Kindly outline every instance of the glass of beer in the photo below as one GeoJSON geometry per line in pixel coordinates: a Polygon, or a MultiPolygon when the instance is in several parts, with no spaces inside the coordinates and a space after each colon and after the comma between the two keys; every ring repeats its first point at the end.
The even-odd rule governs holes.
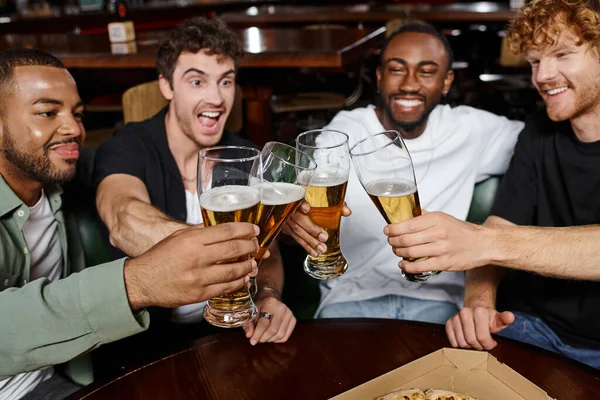
{"type": "Polygon", "coordinates": [[[340,244],[340,224],[351,163],[348,144],[348,136],[344,133],[332,130],[310,130],[301,134],[296,139],[297,148],[311,156],[318,165],[312,178],[312,182],[308,183],[302,178],[301,182],[306,188],[306,201],[310,204],[311,208],[309,215],[313,223],[325,229],[328,238],[325,244],[327,248],[326,252],[316,257],[308,255],[304,263],[304,269],[307,274],[316,279],[327,280],[341,276],[347,269],[347,262],[341,251],[340,244]]]}
{"type": "MultiPolygon", "coordinates": [[[[261,186],[262,192],[261,202],[258,209],[256,223],[260,229],[258,239],[260,247],[259,251],[253,255],[259,267],[265,253],[272,242],[279,234],[289,217],[294,213],[305,197],[306,190],[299,181],[310,183],[316,167],[315,161],[307,154],[289,145],[277,142],[267,142],[263,148],[261,155],[262,163],[255,163],[253,170],[253,179],[261,186]],[[261,167],[263,172],[257,173],[261,167]],[[262,174],[262,180],[257,178],[262,174]]],[[[257,290],[255,278],[251,278],[250,292],[253,296],[257,290]]]]}
{"type": "MultiPolygon", "coordinates": [[[[261,186],[251,186],[251,173],[253,166],[256,162],[260,163],[260,151],[251,147],[233,146],[217,146],[204,149],[199,152],[198,169],[198,190],[201,212],[204,224],[208,227],[227,222],[244,222],[255,223],[261,198],[261,186]]],[[[218,327],[230,328],[242,326],[256,318],[257,310],[250,295],[249,288],[246,286],[231,293],[209,299],[204,310],[204,316],[207,322],[218,327]]],[[[237,260],[230,260],[230,262],[247,260],[250,255],[237,260]]]]}
{"type": "MultiPolygon", "coordinates": [[[[401,222],[421,215],[421,210],[413,164],[409,153],[399,133],[395,131],[385,131],[370,136],[360,141],[353,146],[350,151],[354,168],[363,187],[387,223],[392,224],[401,222]]],[[[413,274],[402,272],[402,276],[407,280],[413,282],[422,282],[439,273],[439,271],[427,272],[413,274]]],[[[421,259],[407,259],[407,261],[414,262],[421,259]]]]}

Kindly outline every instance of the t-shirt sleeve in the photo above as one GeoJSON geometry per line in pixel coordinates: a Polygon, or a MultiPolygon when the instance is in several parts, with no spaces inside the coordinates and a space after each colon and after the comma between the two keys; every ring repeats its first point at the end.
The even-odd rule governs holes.
{"type": "Polygon", "coordinates": [[[535,166],[535,160],[534,135],[537,128],[532,124],[528,123],[523,131],[520,135],[511,161],[507,171],[502,180],[493,206],[490,215],[497,216],[519,225],[530,225],[534,223],[534,218],[537,201],[538,179],[535,166]]]}
{"type": "Polygon", "coordinates": [[[477,183],[491,176],[504,174],[507,169],[515,148],[519,134],[523,129],[524,123],[520,121],[510,120],[503,116],[499,116],[486,111],[473,109],[473,116],[477,123],[470,124],[470,128],[474,128],[474,133],[479,136],[477,141],[480,143],[479,162],[476,178],[477,183]]]}
{"type": "Polygon", "coordinates": [[[131,126],[127,126],[117,131],[115,135],[100,146],[97,151],[95,158],[93,180],[94,187],[97,188],[101,181],[108,176],[114,174],[124,174],[131,175],[145,182],[145,157],[146,149],[141,137],[141,133],[135,131],[131,126]]]}

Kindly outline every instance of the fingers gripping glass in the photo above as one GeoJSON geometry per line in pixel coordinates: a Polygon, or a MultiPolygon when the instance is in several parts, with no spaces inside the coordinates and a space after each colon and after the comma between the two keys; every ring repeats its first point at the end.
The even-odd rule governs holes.
{"type": "MultiPolygon", "coordinates": [[[[260,163],[260,152],[254,148],[233,146],[218,146],[204,149],[199,152],[198,169],[198,191],[201,210],[204,224],[208,227],[227,222],[255,222],[261,198],[261,186],[251,186],[251,172],[255,163],[260,163]]],[[[242,326],[256,318],[257,310],[250,295],[248,286],[243,288],[209,300],[204,310],[204,316],[207,322],[215,326],[229,328],[242,326]]],[[[239,261],[248,260],[247,256],[232,261],[239,261]]]]}
{"type": "MultiPolygon", "coordinates": [[[[421,210],[412,160],[408,151],[399,133],[395,131],[385,131],[368,137],[355,144],[350,151],[354,168],[363,187],[387,223],[391,224],[401,222],[412,218],[421,215],[421,210]]],[[[403,278],[413,282],[422,282],[439,273],[438,271],[413,274],[402,272],[403,278]]],[[[419,259],[405,259],[411,262],[419,261],[419,259]]]]}
{"type": "Polygon", "coordinates": [[[327,250],[323,253],[316,257],[308,256],[304,263],[304,269],[307,274],[316,279],[325,280],[335,278],[343,274],[347,269],[347,262],[341,251],[340,244],[340,224],[350,169],[350,158],[348,144],[348,136],[344,133],[332,130],[312,130],[300,134],[296,139],[296,147],[313,158],[318,165],[310,183],[303,183],[306,188],[306,200],[311,206],[309,215],[313,223],[326,231],[328,238],[326,242],[327,250]]]}
{"type": "MultiPolygon", "coordinates": [[[[305,153],[285,144],[276,142],[267,142],[263,148],[261,155],[262,163],[257,160],[252,170],[252,185],[260,185],[262,194],[261,201],[257,213],[256,224],[261,229],[258,238],[260,247],[259,251],[253,255],[259,266],[267,249],[281,231],[289,217],[291,217],[305,197],[306,189],[302,184],[311,182],[316,166],[315,161],[305,153]]],[[[253,296],[257,290],[255,278],[251,278],[250,292],[253,296]]]]}

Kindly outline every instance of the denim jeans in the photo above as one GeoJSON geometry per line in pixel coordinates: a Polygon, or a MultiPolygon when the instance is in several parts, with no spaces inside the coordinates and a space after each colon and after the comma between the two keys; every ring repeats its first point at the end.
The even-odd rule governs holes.
{"type": "Polygon", "coordinates": [[[398,319],[428,322],[443,324],[450,318],[457,314],[459,310],[454,304],[447,302],[417,299],[403,296],[391,295],[387,295],[382,297],[360,301],[336,303],[324,307],[319,314],[317,318],[345,318],[354,317],[377,318],[398,319]]]}
{"type": "Polygon", "coordinates": [[[516,340],[549,350],[591,366],[600,370],[600,350],[573,347],[563,342],[550,327],[547,326],[540,318],[521,312],[515,312],[515,321],[497,335],[516,340]]]}

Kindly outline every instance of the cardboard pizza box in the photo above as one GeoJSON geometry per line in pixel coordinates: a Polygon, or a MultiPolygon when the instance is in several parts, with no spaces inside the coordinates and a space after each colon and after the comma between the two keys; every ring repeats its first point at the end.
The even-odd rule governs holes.
{"type": "Polygon", "coordinates": [[[479,351],[443,348],[343,393],[330,400],[371,400],[378,396],[400,389],[416,388],[423,389],[437,389],[448,390],[475,397],[481,400],[548,400],[552,399],[543,390],[498,360],[487,352],[479,351]]]}

